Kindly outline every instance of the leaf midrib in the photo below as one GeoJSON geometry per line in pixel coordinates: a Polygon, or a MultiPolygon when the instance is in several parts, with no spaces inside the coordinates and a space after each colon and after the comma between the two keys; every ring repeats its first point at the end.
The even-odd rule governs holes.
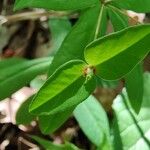
{"type": "MultiPolygon", "coordinates": [[[[36,103],[36,107],[33,107],[32,105],[33,105],[35,99],[34,98],[32,103],[31,103],[32,109],[31,110],[31,106],[29,112],[30,111],[31,112],[44,105],[51,100],[52,100],[57,96],[68,88],[68,86],[70,86],[74,83],[83,76],[81,74],[80,76],[76,78],[73,82],[70,82],[72,83],[68,85],[58,93],[43,103],[38,104],[38,106],[36,103]]],[[[48,113],[47,113],[48,115],[50,114],[48,113]]],[[[44,114],[46,114],[45,112],[44,114]]],[[[36,97],[36,96],[35,95],[35,97],[36,97]]],[[[34,105],[35,105],[35,104],[34,103],[34,105]]]]}

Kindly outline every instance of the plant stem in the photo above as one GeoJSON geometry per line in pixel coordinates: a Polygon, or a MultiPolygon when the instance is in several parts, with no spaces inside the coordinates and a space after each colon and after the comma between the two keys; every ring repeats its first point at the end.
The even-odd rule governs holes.
{"type": "Polygon", "coordinates": [[[6,16],[0,16],[0,25],[2,25],[7,23],[9,23],[7,24],[12,23],[25,20],[34,20],[38,19],[42,17],[62,17],[67,16],[73,18],[78,16],[78,14],[77,13],[69,12],[65,12],[59,11],[61,12],[57,11],[59,12],[51,11],[47,11],[39,10],[37,11],[33,11],[25,12],[17,14],[6,16]]]}
{"type": "Polygon", "coordinates": [[[94,39],[95,41],[98,37],[100,30],[102,17],[104,8],[104,4],[102,4],[101,8],[98,19],[95,33],[94,39]]]}

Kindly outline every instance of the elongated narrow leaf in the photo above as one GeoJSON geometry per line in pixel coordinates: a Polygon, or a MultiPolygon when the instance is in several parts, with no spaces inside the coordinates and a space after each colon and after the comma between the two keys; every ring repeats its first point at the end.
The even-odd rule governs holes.
{"type": "Polygon", "coordinates": [[[28,61],[24,61],[10,67],[3,69],[1,73],[0,71],[0,91],[0,100],[2,100],[7,97],[11,96],[11,94],[12,94],[19,89],[27,84],[34,78],[38,75],[41,74],[46,73],[47,70],[49,66],[52,59],[50,58],[46,58],[44,59],[40,59],[28,61]]]}
{"type": "Polygon", "coordinates": [[[149,43],[150,41],[150,25],[140,25],[138,26],[130,27],[126,29],[112,34],[99,39],[94,42],[91,43],[85,50],[85,58],[87,62],[91,65],[92,65],[96,66],[96,71],[99,76],[105,79],[109,80],[113,80],[118,79],[122,77],[133,69],[140,61],[144,59],[144,58],[148,53],[150,49],[149,43]]]}
{"type": "Polygon", "coordinates": [[[114,31],[118,31],[123,29],[127,27],[128,27],[128,17],[125,16],[119,12],[117,12],[114,10],[110,8],[108,8],[108,11],[109,17],[113,26],[114,30],[114,31]]]}
{"type": "Polygon", "coordinates": [[[31,123],[31,121],[32,121],[37,117],[35,116],[30,113],[29,112],[29,106],[32,100],[33,96],[31,96],[31,97],[26,100],[26,101],[22,103],[17,112],[16,117],[16,123],[19,124],[27,125],[31,123]]]}
{"type": "Polygon", "coordinates": [[[57,52],[65,38],[70,31],[71,29],[71,24],[68,18],[64,17],[66,18],[59,18],[61,19],[55,18],[49,19],[49,21],[48,22],[51,33],[52,38],[51,43],[50,54],[52,54],[53,52],[53,54],[57,52]]]}
{"type": "Polygon", "coordinates": [[[47,115],[45,115],[39,116],[39,125],[41,130],[43,134],[48,134],[52,133],[58,129],[71,115],[74,109],[74,106],[73,108],[69,108],[68,110],[58,113],[50,115],[45,116],[47,115]]]}
{"type": "Polygon", "coordinates": [[[120,96],[117,97],[114,102],[113,107],[114,110],[117,117],[119,130],[123,145],[123,149],[134,149],[138,150],[142,149],[145,150],[149,150],[150,144],[150,117],[149,113],[150,109],[150,95],[149,91],[150,83],[150,75],[149,73],[145,73],[144,76],[144,93],[143,100],[142,104],[141,109],[138,115],[137,115],[129,104],[128,101],[128,96],[127,98],[125,91],[123,94],[126,96],[123,98],[120,96]]]}
{"type": "Polygon", "coordinates": [[[92,82],[93,85],[89,84],[90,83],[84,84],[85,80],[85,78],[83,75],[83,70],[86,65],[83,61],[77,60],[73,60],[69,62],[68,62],[57,69],[57,70],[47,81],[39,91],[35,97],[30,107],[30,111],[36,114],[40,114],[47,115],[53,114],[64,111],[66,109],[75,106],[79,103],[86,99],[92,91],[91,92],[91,88],[93,91],[95,87],[95,82],[92,82]]]}
{"type": "Polygon", "coordinates": [[[135,111],[137,114],[140,110],[143,98],[143,76],[142,65],[140,64],[141,65],[137,65],[125,78],[125,84],[127,91],[129,99],[130,102],[132,107],[135,111]]]}
{"type": "Polygon", "coordinates": [[[79,150],[77,147],[70,143],[66,143],[61,145],[52,143],[52,142],[41,138],[36,136],[31,136],[32,138],[33,139],[37,142],[46,150],[79,150]]]}
{"type": "Polygon", "coordinates": [[[80,17],[78,21],[71,31],[65,39],[59,50],[55,56],[53,61],[50,67],[49,71],[49,75],[50,75],[61,65],[67,62],[68,61],[75,59],[84,59],[83,55],[84,51],[84,49],[89,42],[93,41],[95,34],[95,33],[97,22],[98,17],[100,9],[99,4],[98,6],[87,9],[82,12],[80,17]]]}
{"type": "Polygon", "coordinates": [[[92,96],[89,97],[89,98],[77,106],[77,107],[74,111],[75,118],[76,118],[81,128],[90,140],[97,146],[102,148],[106,145],[102,145],[104,144],[108,145],[108,149],[110,145],[109,132],[109,127],[106,113],[105,112],[105,111],[97,100],[92,96]],[[105,139],[107,139],[106,142],[105,144],[105,139]],[[87,121],[88,119],[88,123],[87,121]]]}
{"type": "Polygon", "coordinates": [[[97,0],[88,0],[90,1],[85,0],[79,1],[81,0],[41,0],[43,1],[39,0],[16,0],[15,6],[15,10],[16,10],[29,7],[42,8],[50,10],[73,10],[82,9],[96,5],[99,1],[97,0]]]}
{"type": "MultiPolygon", "coordinates": [[[[142,68],[141,64],[137,65],[125,78],[125,79],[127,91],[129,98],[130,101],[133,108],[137,113],[139,112],[143,97],[143,75],[142,68]]],[[[109,9],[109,12],[110,18],[112,22],[114,29],[117,31],[124,28],[128,26],[127,18],[121,14],[118,13],[120,12],[116,12],[113,10],[109,9]]]]}
{"type": "MultiPolygon", "coordinates": [[[[143,75],[142,68],[141,64],[137,65],[125,78],[125,80],[127,91],[129,98],[130,101],[132,106],[135,111],[136,112],[138,113],[139,112],[143,97],[143,75]]],[[[123,29],[128,26],[128,19],[120,13],[118,12],[116,12],[110,8],[109,11],[109,15],[114,28],[117,31],[123,29]]]]}
{"type": "Polygon", "coordinates": [[[148,0],[114,0],[110,3],[113,3],[111,4],[121,8],[129,10],[132,10],[136,12],[144,13],[148,12],[146,13],[150,12],[150,1],[148,0]]]}
{"type": "Polygon", "coordinates": [[[3,71],[1,70],[9,67],[12,67],[14,65],[22,62],[26,60],[22,58],[16,58],[18,57],[14,58],[4,59],[0,60],[0,73],[3,71]]]}

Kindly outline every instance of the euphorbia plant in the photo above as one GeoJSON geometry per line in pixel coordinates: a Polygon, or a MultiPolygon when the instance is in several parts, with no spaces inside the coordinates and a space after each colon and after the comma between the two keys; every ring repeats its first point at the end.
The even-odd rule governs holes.
{"type": "MultiPolygon", "coordinates": [[[[111,142],[108,122],[107,117],[103,109],[93,96],[90,96],[94,91],[98,85],[98,80],[106,80],[108,81],[125,79],[125,85],[128,97],[123,97],[122,103],[128,99],[131,103],[125,102],[126,106],[136,127],[143,128],[138,125],[138,119],[135,123],[136,116],[139,112],[142,105],[143,95],[143,83],[142,60],[146,57],[150,50],[149,42],[150,42],[150,24],[140,24],[132,26],[128,23],[128,14],[124,11],[129,9],[138,12],[150,12],[150,0],[89,0],[47,0],[16,0],[15,6],[15,10],[29,7],[42,8],[47,10],[62,11],[71,11],[79,13],[79,19],[68,34],[55,55],[50,65],[45,64],[48,71],[49,77],[32,100],[31,104],[27,106],[31,114],[38,117],[41,129],[43,133],[48,134],[53,132],[61,126],[70,116],[73,112],[81,127],[90,140],[96,145],[98,149],[113,149],[111,142]],[[116,32],[106,35],[107,26],[109,19],[113,26],[113,28],[116,32]],[[90,121],[89,126],[84,124],[89,122],[82,121],[87,119],[90,121]]],[[[137,138],[133,136],[133,143],[127,142],[121,135],[122,141],[121,148],[127,149],[134,145],[134,142],[138,142],[137,138]]],[[[145,147],[149,147],[149,138],[146,134],[144,137],[140,136],[145,142],[145,147]]],[[[14,92],[13,90],[3,95],[0,98],[5,98],[14,92]]],[[[42,73],[41,68],[43,67],[37,68],[36,75],[42,73]]],[[[121,131],[123,127],[119,123],[118,127],[118,131],[121,131]]],[[[18,84],[14,84],[15,91],[16,90],[21,87],[17,85],[18,84]]],[[[115,112],[118,113],[118,107],[114,105],[115,112]]],[[[5,83],[0,84],[0,90],[4,87],[5,83]]],[[[116,114],[118,121],[121,117],[116,114]]],[[[27,83],[22,81],[22,86],[27,83]]],[[[13,72],[9,71],[12,77],[13,72]]],[[[21,78],[23,74],[17,77],[21,78]]],[[[125,91],[122,95],[126,95],[125,91]]]]}

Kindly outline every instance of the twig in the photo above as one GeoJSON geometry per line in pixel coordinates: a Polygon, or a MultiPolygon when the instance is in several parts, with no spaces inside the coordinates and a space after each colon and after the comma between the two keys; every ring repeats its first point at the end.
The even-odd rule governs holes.
{"type": "Polygon", "coordinates": [[[37,147],[38,146],[30,142],[22,137],[20,137],[19,136],[18,141],[21,142],[30,147],[33,148],[37,147]]]}
{"type": "Polygon", "coordinates": [[[40,10],[36,11],[38,10],[35,11],[25,12],[17,14],[6,16],[0,16],[0,25],[6,24],[6,23],[8,24],[20,21],[27,20],[34,20],[38,19],[42,17],[62,17],[66,16],[68,17],[75,18],[79,15],[76,13],[69,12],[57,11],[58,12],[54,11],[48,11],[40,10]]]}

